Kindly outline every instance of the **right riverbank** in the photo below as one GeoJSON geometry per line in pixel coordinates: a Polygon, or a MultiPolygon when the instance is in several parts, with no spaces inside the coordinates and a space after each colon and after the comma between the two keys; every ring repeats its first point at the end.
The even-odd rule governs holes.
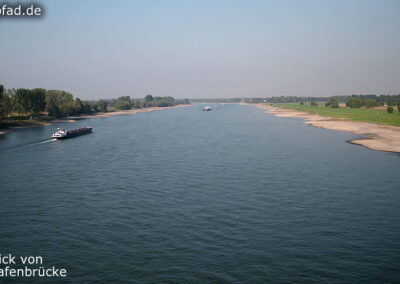
{"type": "Polygon", "coordinates": [[[308,125],[338,131],[346,131],[361,135],[365,135],[367,137],[348,141],[351,143],[363,146],[370,149],[374,150],[400,153],[400,127],[375,123],[366,122],[352,121],[346,118],[324,116],[316,114],[311,114],[307,112],[283,108],[279,106],[260,103],[254,105],[278,117],[292,117],[303,118],[308,125]]]}

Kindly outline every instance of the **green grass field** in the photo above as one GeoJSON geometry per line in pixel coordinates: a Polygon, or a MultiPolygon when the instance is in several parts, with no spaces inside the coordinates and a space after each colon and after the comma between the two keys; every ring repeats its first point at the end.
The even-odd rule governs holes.
{"type": "Polygon", "coordinates": [[[340,118],[345,118],[350,120],[357,121],[376,123],[386,124],[396,126],[400,126],[400,113],[397,109],[395,106],[393,113],[388,113],[386,109],[382,110],[371,109],[365,108],[354,108],[344,107],[336,108],[327,107],[320,102],[318,107],[312,106],[308,103],[301,105],[298,103],[283,103],[281,104],[273,104],[273,105],[288,109],[302,111],[323,116],[335,117],[340,118]]]}

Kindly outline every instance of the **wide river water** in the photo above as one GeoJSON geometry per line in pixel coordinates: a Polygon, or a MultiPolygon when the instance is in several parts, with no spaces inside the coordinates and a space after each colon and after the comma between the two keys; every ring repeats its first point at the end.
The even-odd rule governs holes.
{"type": "Polygon", "coordinates": [[[75,123],[61,123],[50,126],[18,130],[0,138],[0,255],[42,256],[46,267],[67,268],[66,283],[175,283],[221,282],[336,283],[395,282],[400,280],[400,155],[374,151],[345,142],[358,136],[351,133],[332,131],[308,126],[300,119],[275,117],[252,105],[215,105],[211,112],[202,112],[202,105],[104,118],[83,119],[75,123]],[[48,138],[59,127],[70,129],[87,125],[93,126],[94,133],[63,141],[52,141],[48,138]]]}

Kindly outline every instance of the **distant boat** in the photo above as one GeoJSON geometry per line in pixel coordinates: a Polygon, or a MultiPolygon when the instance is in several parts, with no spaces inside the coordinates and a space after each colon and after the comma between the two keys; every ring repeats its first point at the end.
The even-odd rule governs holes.
{"type": "Polygon", "coordinates": [[[213,109],[209,106],[205,106],[203,110],[204,111],[210,111],[213,109]]]}
{"type": "Polygon", "coordinates": [[[52,138],[59,139],[66,139],[71,138],[82,135],[91,133],[92,131],[92,127],[83,127],[83,128],[72,130],[67,130],[59,128],[57,128],[57,130],[52,136],[52,138]]]}

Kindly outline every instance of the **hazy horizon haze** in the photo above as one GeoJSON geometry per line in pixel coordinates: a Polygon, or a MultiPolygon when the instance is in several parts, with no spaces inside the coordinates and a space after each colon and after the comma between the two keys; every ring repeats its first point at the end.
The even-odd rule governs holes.
{"type": "Polygon", "coordinates": [[[44,7],[45,15],[37,19],[0,18],[0,32],[2,36],[0,70],[0,82],[7,88],[29,88],[64,89],[83,99],[115,98],[119,96],[144,97],[147,93],[156,96],[173,96],[179,98],[211,98],[293,96],[323,96],[361,94],[400,94],[400,1],[227,1],[92,1],[46,1],[35,1],[44,7]]]}

